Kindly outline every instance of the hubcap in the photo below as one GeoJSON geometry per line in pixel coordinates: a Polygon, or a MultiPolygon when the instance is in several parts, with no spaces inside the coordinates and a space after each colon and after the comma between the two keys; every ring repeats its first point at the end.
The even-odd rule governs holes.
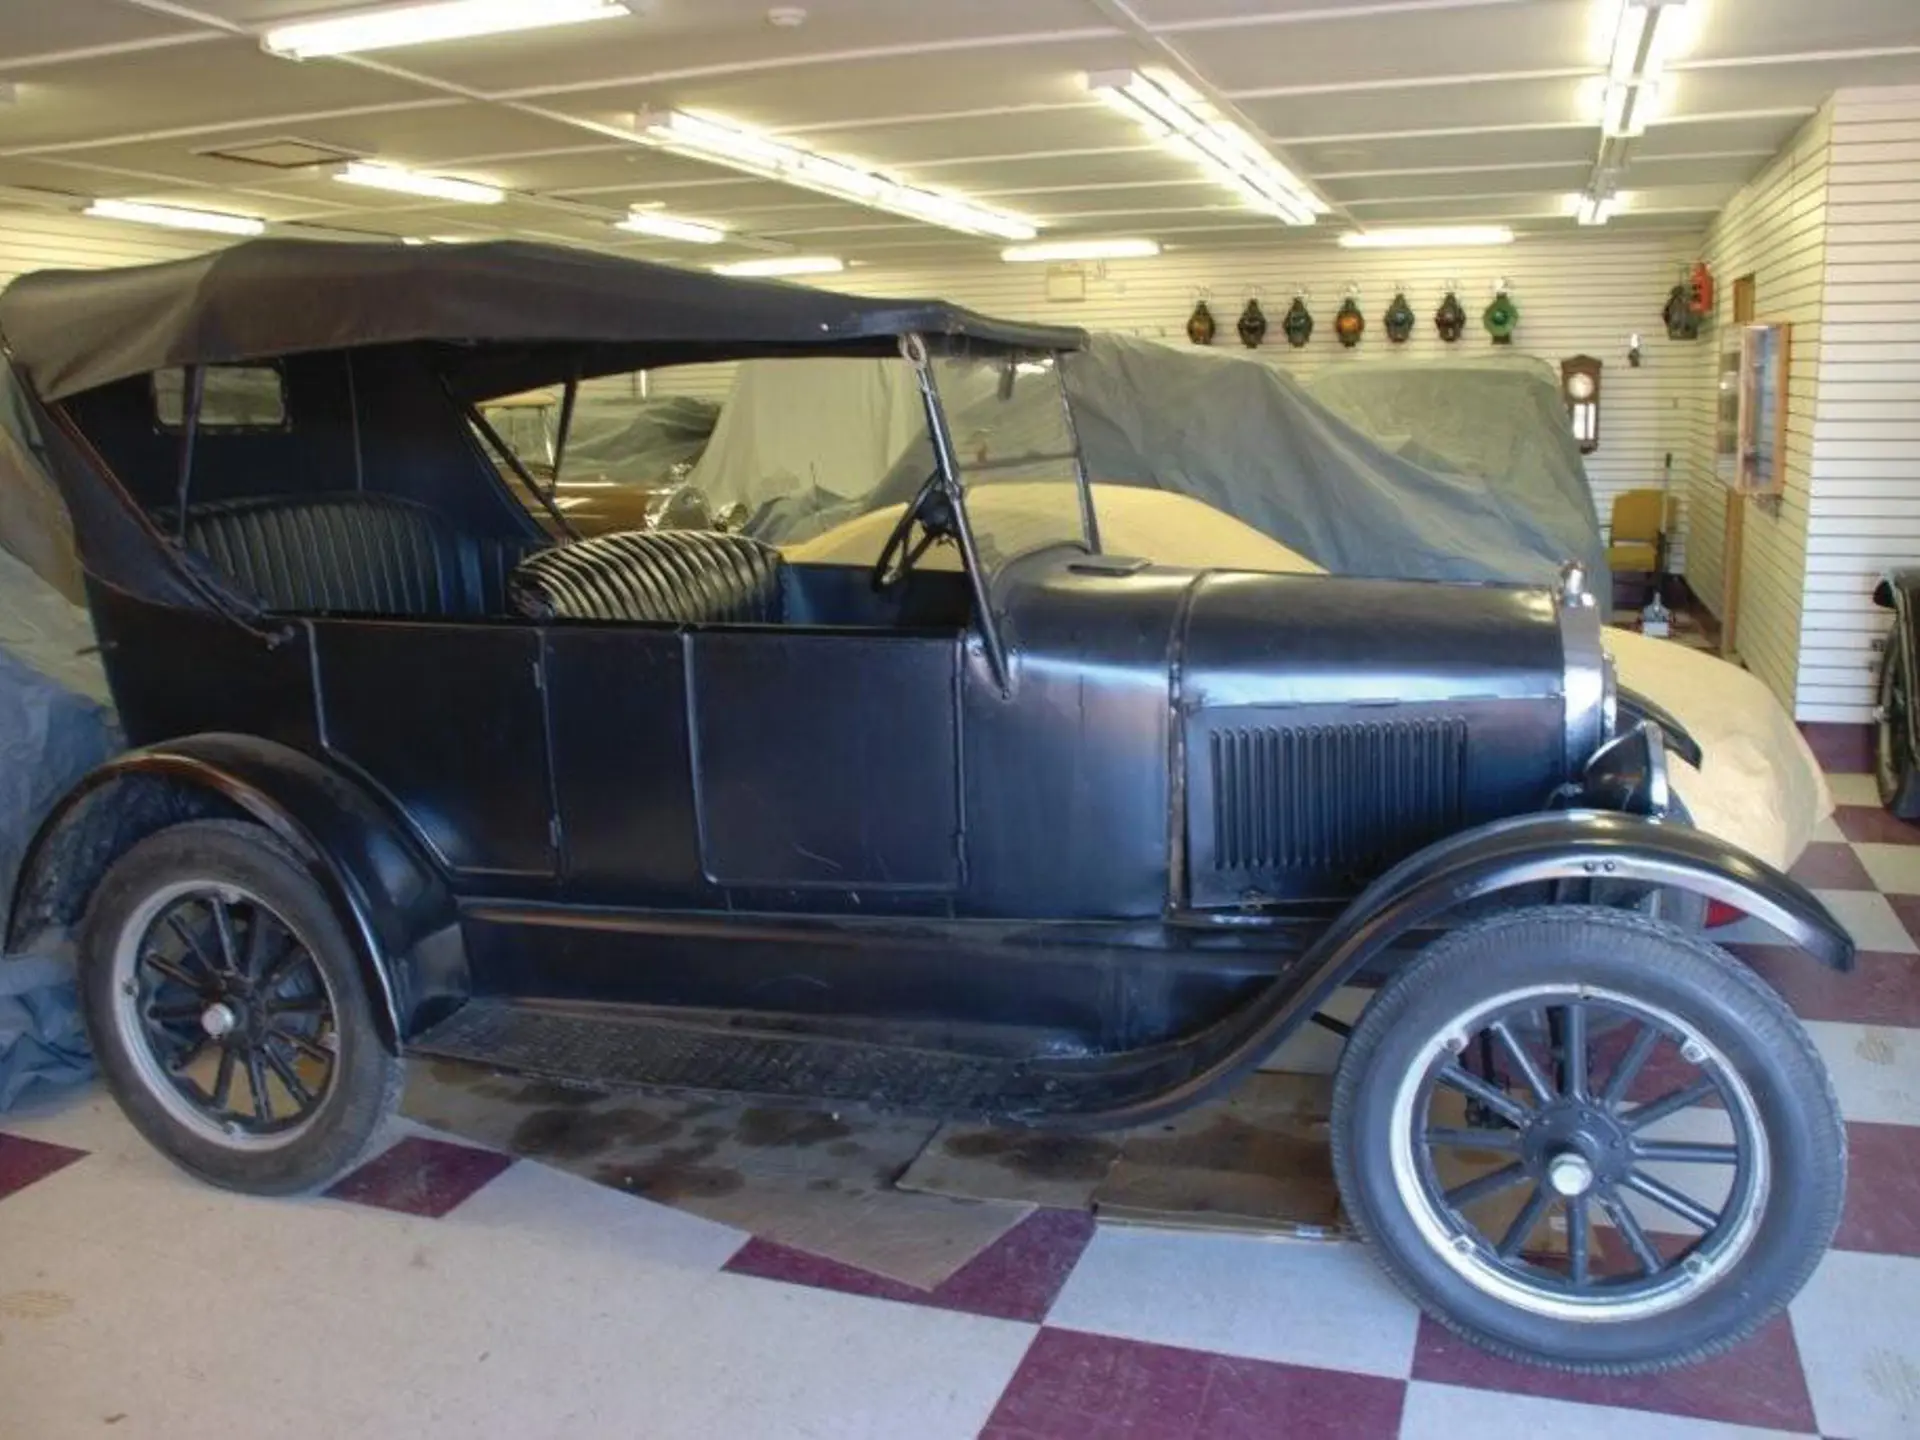
{"type": "Polygon", "coordinates": [[[1554,1192],[1563,1197],[1584,1195],[1592,1186],[1594,1179],[1593,1167],[1579,1154],[1568,1152],[1556,1156],[1547,1167],[1547,1178],[1554,1192]]]}
{"type": "Polygon", "coordinates": [[[1438,1026],[1395,1090],[1388,1140],[1393,1182],[1405,1211],[1432,1251],[1478,1290],[1531,1314],[1589,1323],[1621,1322],[1670,1311],[1721,1279],[1753,1243],[1770,1187],[1769,1145],[1752,1093],[1726,1057],[1689,1022],[1669,1011],[1623,994],[1552,984],[1495,996],[1438,1026]]]}
{"type": "Polygon", "coordinates": [[[229,884],[182,880],[155,890],[126,919],[113,950],[114,1028],[142,1084],[176,1122],[230,1149],[259,1149],[283,1146],[310,1127],[332,1088],[338,1045],[334,997],[308,943],[265,900],[229,884]]]}

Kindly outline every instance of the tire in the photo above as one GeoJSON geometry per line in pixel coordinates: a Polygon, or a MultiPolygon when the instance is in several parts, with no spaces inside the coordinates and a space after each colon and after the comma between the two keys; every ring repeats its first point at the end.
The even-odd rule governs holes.
{"type": "Polygon", "coordinates": [[[255,825],[216,820],[170,826],[135,845],[110,868],[91,899],[79,939],[79,985],[84,1022],[108,1087],[136,1130],[187,1172],[223,1188],[263,1195],[293,1194],[324,1186],[356,1165],[397,1102],[404,1067],[382,1042],[355,955],[337,916],[299,858],[271,833],[255,825]]]}
{"type": "Polygon", "coordinates": [[[1840,1216],[1845,1184],[1846,1136],[1830,1080],[1806,1032],[1773,990],[1717,946],[1638,914],[1595,907],[1551,906],[1513,911],[1455,931],[1432,945],[1380,990],[1350,1038],[1337,1074],[1332,1112],[1333,1163],[1348,1216],[1388,1273],[1432,1318],[1469,1341],[1507,1358],[1586,1373],[1623,1374],[1685,1366],[1738,1344],[1788,1304],[1827,1250],[1840,1216]],[[1663,1167],[1651,1180],[1697,1208],[1695,1223],[1646,1199],[1647,1165],[1663,1167]],[[1465,1095],[1461,1069],[1494,1079],[1487,1101],[1465,1095]],[[1649,1109],[1711,1085],[1678,1116],[1649,1109]],[[1533,1058],[1532,1078],[1498,1033],[1499,1025],[1533,1058]],[[1512,1207],[1483,1232],[1471,1216],[1497,1204],[1512,1207]],[[1722,1140],[1659,1134],[1685,1124],[1722,1140]],[[1724,1184],[1721,1199],[1703,1201],[1698,1185],[1724,1184]],[[1607,1092],[1622,1069],[1627,1088],[1609,1101],[1607,1092]],[[1637,1064],[1629,1058],[1645,1035],[1655,1036],[1637,1064]],[[1572,1233],[1586,1236],[1577,1272],[1572,1233]],[[1648,1215],[1678,1233],[1658,1234],[1648,1215]]]}
{"type": "Polygon", "coordinates": [[[1878,793],[1883,806],[1900,819],[1910,821],[1920,820],[1920,781],[1916,780],[1910,742],[1904,633],[1898,623],[1886,636],[1878,687],[1875,770],[1878,793]]]}

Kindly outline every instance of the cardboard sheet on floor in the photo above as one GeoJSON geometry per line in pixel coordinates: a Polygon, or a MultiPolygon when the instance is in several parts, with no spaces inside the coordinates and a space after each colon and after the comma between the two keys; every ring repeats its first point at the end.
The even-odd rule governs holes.
{"type": "Polygon", "coordinates": [[[1326,1131],[1332,1086],[1330,1076],[1261,1072],[1225,1096],[1165,1122],[1109,1137],[1063,1136],[954,1125],[944,1126],[897,1182],[902,1189],[989,1201],[1017,1200],[1052,1206],[1091,1208],[1105,1221],[1186,1228],[1224,1229],[1303,1236],[1330,1236],[1343,1232],[1326,1131]]]}
{"type": "Polygon", "coordinates": [[[936,1127],[932,1122],[753,1107],[708,1098],[596,1092],[495,1074],[481,1067],[437,1061],[411,1066],[403,1113],[422,1123],[744,1230],[764,1238],[926,1290],[943,1282],[1033,1210],[1021,1198],[961,1199],[895,1189],[894,1180],[918,1156],[936,1127]]]}

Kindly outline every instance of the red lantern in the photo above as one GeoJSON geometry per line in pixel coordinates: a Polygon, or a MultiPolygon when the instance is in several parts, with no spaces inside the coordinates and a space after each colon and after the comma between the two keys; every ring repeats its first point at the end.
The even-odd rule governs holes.
{"type": "Polygon", "coordinates": [[[1710,270],[1704,261],[1698,261],[1693,265],[1689,279],[1689,308],[1695,316],[1705,316],[1713,312],[1714,304],[1714,283],[1710,270]]]}

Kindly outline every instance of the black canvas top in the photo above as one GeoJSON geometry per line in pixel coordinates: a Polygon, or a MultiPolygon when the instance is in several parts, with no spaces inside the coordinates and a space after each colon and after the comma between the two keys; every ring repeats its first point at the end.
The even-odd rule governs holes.
{"type": "Polygon", "coordinates": [[[172,366],[256,360],[305,352],[401,342],[495,342],[519,347],[523,363],[487,369],[485,384],[506,388],[561,378],[559,353],[588,351],[587,374],[699,359],[722,359],[853,346],[883,353],[892,337],[915,332],[1017,349],[1078,349],[1085,337],[1076,329],[995,320],[940,301],[858,297],[772,281],[734,278],[569,248],[513,241],[419,247],[262,238],[180,261],[108,270],[40,272],[23,276],[0,293],[0,336],[41,401],[57,400],[110,382],[172,366]]]}

